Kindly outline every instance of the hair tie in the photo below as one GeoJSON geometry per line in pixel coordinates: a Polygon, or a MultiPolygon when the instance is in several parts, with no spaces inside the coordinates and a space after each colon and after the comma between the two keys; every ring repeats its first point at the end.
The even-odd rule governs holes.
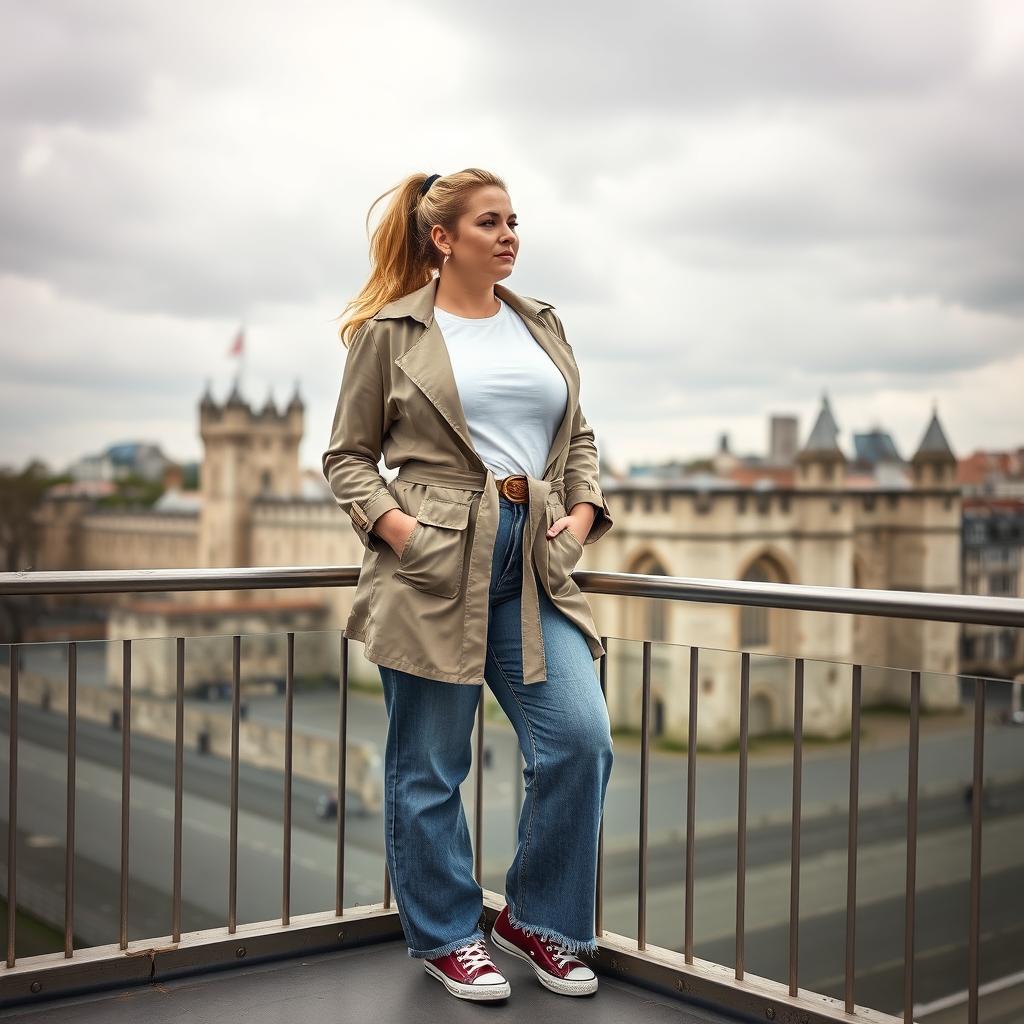
{"type": "Polygon", "coordinates": [[[443,175],[437,174],[433,174],[426,179],[420,188],[420,196],[425,195],[433,183],[435,181],[443,175]]]}

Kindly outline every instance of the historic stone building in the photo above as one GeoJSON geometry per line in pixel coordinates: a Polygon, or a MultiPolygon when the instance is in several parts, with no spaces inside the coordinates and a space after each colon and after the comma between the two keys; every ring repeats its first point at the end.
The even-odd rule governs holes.
{"type": "MultiPolygon", "coordinates": [[[[837,441],[838,429],[826,398],[809,437],[788,469],[774,468],[771,480],[707,476],[694,480],[606,479],[604,484],[617,526],[601,544],[586,549],[579,567],[620,572],[953,593],[959,590],[961,512],[955,458],[934,414],[904,479],[884,484],[853,473],[837,441]]],[[[958,700],[956,625],[591,595],[597,621],[609,638],[608,698],[614,724],[639,727],[642,639],[652,639],[652,732],[684,740],[687,733],[691,644],[700,648],[698,737],[703,745],[726,746],[738,734],[739,650],[751,651],[751,733],[766,734],[792,729],[793,658],[805,658],[805,729],[810,735],[836,736],[848,730],[851,662],[864,663],[864,697],[868,703],[907,704],[910,668],[924,671],[922,691],[926,707],[952,706],[958,700]]],[[[270,402],[255,411],[235,389],[221,405],[207,391],[198,406],[203,450],[200,501],[164,503],[153,511],[102,511],[80,498],[52,499],[44,507],[45,540],[40,569],[178,568],[244,565],[359,565],[363,550],[322,480],[310,490],[297,461],[305,410],[297,392],[281,412],[270,402]]],[[[284,629],[300,634],[307,671],[337,671],[338,631],[349,610],[350,588],[299,591],[121,596],[113,600],[108,637],[217,636],[203,672],[210,683],[223,679],[232,632],[268,637],[243,644],[245,676],[282,676],[284,629]]],[[[159,658],[141,665],[137,684],[158,692],[174,692],[173,664],[159,658]]],[[[371,680],[378,677],[353,642],[353,673],[371,680]]],[[[111,677],[119,680],[119,645],[111,645],[111,677]]]]}
{"type": "MultiPolygon", "coordinates": [[[[848,483],[847,460],[837,442],[838,429],[826,398],[809,438],[797,456],[793,484],[760,488],[719,481],[716,485],[619,483],[613,492],[618,524],[585,567],[658,575],[952,593],[959,591],[960,497],[955,481],[956,461],[935,414],[910,464],[910,480],[898,487],[848,483]]],[[[836,736],[849,729],[852,662],[862,663],[864,703],[907,705],[909,696],[909,669],[921,669],[924,707],[952,707],[959,701],[956,624],[681,602],[594,597],[602,625],[612,636],[638,639],[610,641],[609,704],[616,721],[640,726],[642,637],[657,641],[652,652],[652,730],[684,739],[688,727],[690,644],[699,647],[699,742],[724,746],[739,735],[740,650],[751,652],[751,735],[792,730],[794,658],[804,658],[804,723],[809,735],[836,736]]]]}
{"type": "MultiPolygon", "coordinates": [[[[355,555],[321,486],[310,500],[304,491],[298,451],[303,434],[305,409],[297,390],[281,411],[270,397],[260,409],[252,408],[235,385],[223,403],[216,403],[208,387],[199,404],[199,432],[204,446],[199,500],[179,500],[173,491],[153,509],[126,511],[101,507],[75,496],[47,500],[41,512],[44,528],[40,567],[93,570],[321,564],[326,560],[342,562],[355,555]],[[341,544],[322,544],[324,526],[341,544]]],[[[242,669],[245,679],[282,679],[287,630],[301,634],[302,666],[314,675],[330,662],[329,651],[337,646],[328,633],[335,609],[322,591],[283,590],[114,595],[97,598],[110,604],[107,639],[189,636],[189,689],[225,684],[231,677],[231,634],[242,634],[242,669]]],[[[173,648],[149,639],[137,646],[133,664],[133,684],[156,693],[173,694],[176,683],[173,648]]],[[[121,669],[119,645],[109,644],[109,682],[119,682],[121,669]]]]}

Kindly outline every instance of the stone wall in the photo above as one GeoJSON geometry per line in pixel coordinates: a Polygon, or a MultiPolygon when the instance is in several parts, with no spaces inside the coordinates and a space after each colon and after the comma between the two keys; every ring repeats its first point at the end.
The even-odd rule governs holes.
{"type": "MultiPolygon", "coordinates": [[[[379,753],[375,745],[361,741],[349,741],[347,758],[347,793],[369,810],[379,810],[382,802],[382,772],[379,753]]],[[[338,745],[335,740],[293,729],[293,774],[331,787],[337,783],[338,745]]],[[[229,761],[231,753],[231,717],[227,714],[185,706],[183,721],[183,743],[186,748],[199,749],[201,745],[210,754],[229,761]]],[[[260,767],[283,771],[285,738],[283,727],[268,723],[243,720],[239,722],[239,760],[260,767]]],[[[131,729],[133,734],[143,734],[175,744],[176,702],[132,692],[131,704],[131,729]]],[[[120,720],[122,697],[118,689],[79,685],[76,692],[77,718],[107,724],[120,720]]],[[[43,676],[30,672],[19,674],[19,705],[30,704],[46,708],[52,713],[67,718],[67,691],[43,676]]],[[[9,674],[0,675],[0,693],[9,696],[10,688],[9,674]]]]}

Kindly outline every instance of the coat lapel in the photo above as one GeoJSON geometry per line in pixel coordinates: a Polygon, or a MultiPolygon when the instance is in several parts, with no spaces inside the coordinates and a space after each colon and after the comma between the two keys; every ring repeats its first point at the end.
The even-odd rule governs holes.
{"type": "MultiPolygon", "coordinates": [[[[375,315],[374,319],[411,317],[424,327],[418,339],[402,354],[393,361],[413,382],[447,422],[472,460],[483,468],[487,468],[473,445],[444,338],[433,314],[438,278],[433,278],[422,287],[387,304],[375,315]]],[[[543,308],[552,308],[550,304],[516,294],[497,283],[494,291],[518,313],[531,334],[549,356],[566,380],[568,396],[565,412],[553,440],[544,469],[545,478],[570,440],[571,425],[579,397],[579,377],[570,351],[563,341],[537,316],[543,308]]]]}
{"type": "Polygon", "coordinates": [[[463,447],[476,461],[480,461],[472,442],[468,425],[458,392],[448,352],[440,328],[431,316],[431,322],[423,330],[419,338],[406,352],[395,359],[395,364],[412,380],[448,423],[459,439],[463,447]]]}

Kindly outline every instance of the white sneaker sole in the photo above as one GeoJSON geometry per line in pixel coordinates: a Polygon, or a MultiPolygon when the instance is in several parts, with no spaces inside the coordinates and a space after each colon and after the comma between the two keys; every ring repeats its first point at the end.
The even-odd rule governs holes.
{"type": "Polygon", "coordinates": [[[555,978],[539,966],[531,957],[512,943],[502,937],[497,931],[492,929],[490,939],[494,946],[529,963],[541,984],[550,990],[559,994],[574,996],[588,995],[596,991],[598,987],[598,978],[577,981],[555,978]]]}
{"type": "Polygon", "coordinates": [[[431,963],[425,961],[424,968],[428,975],[442,982],[451,994],[460,998],[478,1001],[487,1001],[510,997],[510,986],[507,980],[502,984],[492,983],[476,985],[459,983],[449,978],[431,963]]]}

